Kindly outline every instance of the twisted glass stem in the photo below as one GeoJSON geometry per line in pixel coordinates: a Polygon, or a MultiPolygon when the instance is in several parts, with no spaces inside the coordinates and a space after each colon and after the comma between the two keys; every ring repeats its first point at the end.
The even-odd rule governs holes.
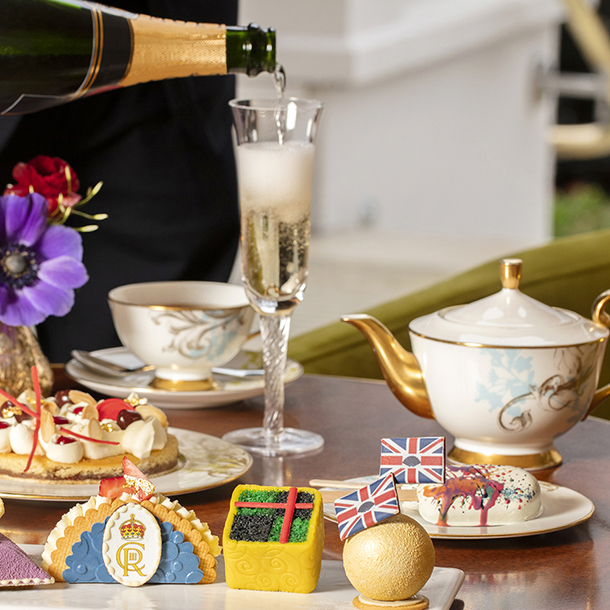
{"type": "Polygon", "coordinates": [[[281,315],[260,315],[260,326],[263,349],[263,362],[265,386],[264,394],[265,400],[265,407],[263,423],[267,447],[271,449],[279,444],[281,435],[284,429],[284,374],[287,357],[287,348],[289,335],[291,315],[290,313],[281,315]]]}

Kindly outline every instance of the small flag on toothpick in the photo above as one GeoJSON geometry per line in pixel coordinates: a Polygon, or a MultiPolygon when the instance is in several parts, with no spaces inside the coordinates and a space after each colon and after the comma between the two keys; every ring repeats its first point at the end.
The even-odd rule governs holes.
{"type": "Polygon", "coordinates": [[[391,473],[377,480],[373,483],[336,500],[334,503],[339,531],[340,540],[344,540],[348,537],[400,512],[394,477],[391,473]]]}
{"type": "Polygon", "coordinates": [[[397,483],[406,484],[410,483],[417,484],[443,484],[445,480],[445,437],[412,437],[410,438],[385,438],[381,440],[380,477],[391,473],[395,475],[397,483]]]}

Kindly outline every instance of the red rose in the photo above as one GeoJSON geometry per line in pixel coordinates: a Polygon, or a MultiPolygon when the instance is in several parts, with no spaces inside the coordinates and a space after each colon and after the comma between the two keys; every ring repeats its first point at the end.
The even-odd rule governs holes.
{"type": "Polygon", "coordinates": [[[58,207],[58,198],[64,207],[72,207],[81,200],[81,196],[76,193],[80,187],[76,173],[66,162],[59,158],[53,158],[40,154],[27,163],[20,162],[14,168],[12,174],[17,183],[13,185],[8,185],[3,195],[13,194],[24,197],[31,192],[39,193],[47,199],[49,216],[53,215],[58,207]]]}

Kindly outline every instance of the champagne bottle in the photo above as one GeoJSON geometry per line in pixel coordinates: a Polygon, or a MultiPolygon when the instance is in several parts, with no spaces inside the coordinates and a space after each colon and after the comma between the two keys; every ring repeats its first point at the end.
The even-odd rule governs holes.
{"type": "Polygon", "coordinates": [[[244,27],[174,21],[135,14],[82,0],[0,0],[0,114],[20,114],[33,112],[102,91],[149,81],[181,77],[234,73],[243,73],[253,76],[263,71],[275,71],[275,31],[262,29],[254,24],[244,27]]]}

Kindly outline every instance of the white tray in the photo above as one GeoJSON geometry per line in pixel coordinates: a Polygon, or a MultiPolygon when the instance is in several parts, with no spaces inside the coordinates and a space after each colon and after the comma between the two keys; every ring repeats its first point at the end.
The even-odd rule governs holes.
{"type": "MultiPolygon", "coordinates": [[[[351,600],[359,594],[348,581],[341,561],[323,561],[320,579],[314,592],[307,594],[238,590],[229,589],[225,583],[223,558],[219,556],[218,575],[215,583],[203,585],[149,585],[133,588],[117,584],[78,584],[56,583],[52,585],[0,590],[0,600],[3,610],[9,609],[22,610],[26,609],[53,610],[60,608],[86,609],[90,610],[123,608],[128,609],[233,610],[269,610],[310,609],[355,610],[351,600]]],[[[449,610],[452,603],[464,579],[464,572],[451,568],[434,568],[432,576],[421,591],[430,601],[430,610],[449,610]]],[[[31,545],[19,545],[38,563],[42,547],[31,545]]]]}

